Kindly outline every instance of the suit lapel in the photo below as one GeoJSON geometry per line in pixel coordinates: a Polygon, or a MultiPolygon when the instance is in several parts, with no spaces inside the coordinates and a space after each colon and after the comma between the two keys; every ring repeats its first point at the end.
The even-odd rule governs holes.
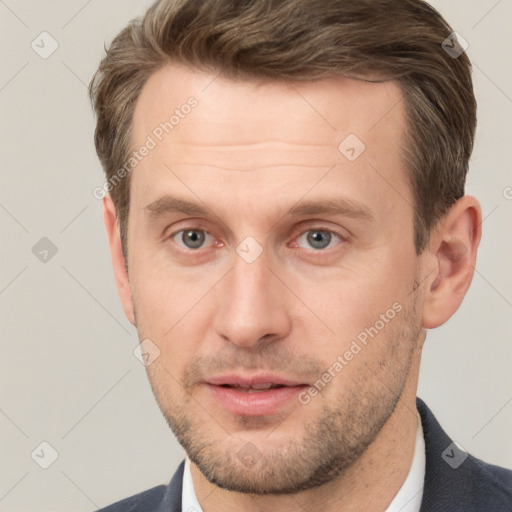
{"type": "Polygon", "coordinates": [[[435,418],[433,414],[422,400],[417,397],[417,407],[421,417],[425,441],[426,459],[425,484],[420,512],[448,511],[453,512],[470,512],[474,510],[474,488],[474,458],[459,449],[445,432],[435,418]]]}
{"type": "Polygon", "coordinates": [[[182,461],[166,489],[163,499],[158,508],[155,512],[181,512],[182,504],[182,491],[183,483],[184,461],[182,461]]]}

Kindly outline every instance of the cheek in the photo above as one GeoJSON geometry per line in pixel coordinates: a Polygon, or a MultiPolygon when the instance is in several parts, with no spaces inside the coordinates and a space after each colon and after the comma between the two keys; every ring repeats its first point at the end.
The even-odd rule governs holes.
{"type": "Polygon", "coordinates": [[[133,276],[132,289],[137,331],[141,340],[148,338],[158,346],[160,353],[154,373],[147,372],[150,377],[158,380],[171,378],[169,384],[173,383],[172,377],[165,374],[165,370],[180,381],[183,369],[193,361],[199,344],[206,335],[205,328],[212,323],[207,308],[207,295],[214,283],[213,276],[201,276],[196,273],[195,277],[190,273],[184,273],[177,269],[163,269],[154,265],[133,263],[133,276]]]}
{"type": "Polygon", "coordinates": [[[353,262],[346,262],[343,268],[332,269],[328,272],[296,276],[297,293],[308,307],[317,314],[330,331],[328,336],[317,337],[318,342],[325,346],[325,350],[333,352],[345,349],[358,335],[376,324],[379,329],[384,321],[383,333],[389,331],[397,316],[409,300],[415,276],[415,267],[411,258],[401,258],[389,251],[381,251],[380,255],[354,258],[353,262]]]}
{"type": "Polygon", "coordinates": [[[138,318],[138,328],[142,318],[150,321],[154,332],[156,327],[165,329],[163,332],[159,331],[159,336],[163,335],[183,318],[194,304],[203,296],[209,280],[196,271],[195,275],[189,272],[185,272],[174,266],[160,264],[154,260],[141,258],[140,261],[132,261],[130,277],[133,296],[138,318]]]}

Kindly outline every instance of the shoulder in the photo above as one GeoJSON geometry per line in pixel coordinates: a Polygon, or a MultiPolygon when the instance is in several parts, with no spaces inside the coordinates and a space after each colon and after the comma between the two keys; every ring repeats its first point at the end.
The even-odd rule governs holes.
{"type": "Polygon", "coordinates": [[[422,512],[442,510],[451,511],[476,511],[485,510],[490,512],[499,511],[512,511],[512,470],[492,465],[480,460],[464,451],[449,437],[439,424],[433,414],[422,401],[418,398],[417,407],[421,417],[425,443],[426,458],[425,483],[423,493],[422,512]]]}
{"type": "Polygon", "coordinates": [[[166,488],[164,485],[160,485],[112,504],[99,510],[99,512],[134,512],[143,510],[146,512],[155,512],[162,501],[166,488]]]}
{"type": "Polygon", "coordinates": [[[499,510],[507,510],[512,511],[512,471],[505,468],[489,464],[470,455],[468,457],[468,470],[470,470],[470,487],[468,490],[473,496],[474,500],[482,505],[486,505],[491,504],[495,506],[500,506],[499,510]]]}
{"type": "Polygon", "coordinates": [[[110,505],[98,511],[100,512],[181,512],[182,485],[183,481],[184,461],[182,461],[175,473],[168,486],[160,485],[110,505]]]}

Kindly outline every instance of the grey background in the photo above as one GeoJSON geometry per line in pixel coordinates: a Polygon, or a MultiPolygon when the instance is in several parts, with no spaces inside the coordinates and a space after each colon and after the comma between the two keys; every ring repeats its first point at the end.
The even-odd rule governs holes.
{"type": "MultiPolygon", "coordinates": [[[[0,211],[2,262],[0,269],[1,366],[0,425],[0,511],[88,511],[169,480],[183,453],[164,421],[152,395],[143,367],[132,353],[137,343],[136,333],[125,318],[116,293],[101,215],[101,202],[93,197],[92,190],[104,180],[92,143],[94,122],[85,89],[102,55],[104,46],[129,19],[141,13],[150,2],[139,0],[59,0],[46,1],[0,0],[0,31],[2,54],[0,73],[1,156],[0,211]],[[30,47],[43,30],[49,32],[60,46],[45,60],[30,47]],[[35,462],[50,462],[51,448],[38,446],[46,440],[59,455],[46,471],[35,462]],[[46,241],[39,242],[45,236],[58,248],[54,256],[46,241]]],[[[512,77],[510,64],[512,0],[440,0],[433,3],[468,42],[479,103],[479,126],[467,190],[481,199],[484,215],[484,235],[473,284],[459,312],[444,326],[428,334],[418,393],[432,408],[449,434],[470,452],[492,463],[512,467],[512,392],[511,377],[512,287],[510,222],[512,209],[511,143],[512,77]]],[[[49,38],[43,48],[50,49],[49,38]]]]}

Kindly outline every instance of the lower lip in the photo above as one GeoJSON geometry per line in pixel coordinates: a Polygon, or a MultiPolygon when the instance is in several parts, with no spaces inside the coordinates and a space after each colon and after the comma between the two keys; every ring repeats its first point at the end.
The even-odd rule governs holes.
{"type": "Polygon", "coordinates": [[[285,405],[293,400],[297,401],[297,397],[301,391],[308,387],[307,385],[289,386],[250,393],[238,390],[234,388],[224,387],[218,385],[206,384],[207,387],[215,400],[223,406],[227,410],[233,414],[247,416],[260,416],[272,414],[277,412],[285,405]]]}

